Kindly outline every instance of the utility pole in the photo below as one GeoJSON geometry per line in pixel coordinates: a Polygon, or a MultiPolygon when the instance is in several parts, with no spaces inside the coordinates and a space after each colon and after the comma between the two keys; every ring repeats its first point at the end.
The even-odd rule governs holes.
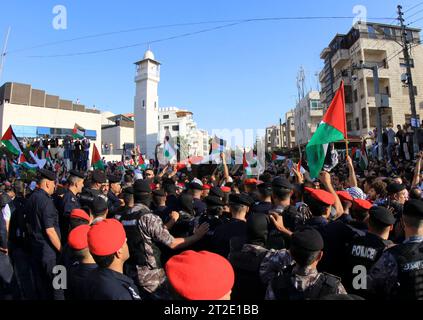
{"type": "Polygon", "coordinates": [[[377,132],[378,152],[378,158],[380,162],[383,158],[383,151],[382,128],[381,105],[381,99],[379,82],[378,67],[377,65],[367,65],[363,63],[359,66],[353,66],[353,70],[366,69],[372,70],[373,74],[374,85],[375,101],[377,113],[377,132]]]}
{"type": "Polygon", "coordinates": [[[2,73],[4,67],[4,63],[7,52],[7,48],[9,36],[11,31],[11,27],[9,26],[7,31],[5,40],[2,52],[1,51],[0,62],[0,83],[1,85],[2,73]]]}
{"type": "Polygon", "coordinates": [[[398,4],[398,19],[400,23],[402,30],[403,53],[407,71],[407,83],[409,91],[409,95],[412,117],[411,122],[411,126],[413,129],[414,134],[413,137],[413,144],[414,154],[417,155],[419,151],[418,138],[418,126],[419,128],[416,109],[415,92],[413,83],[411,65],[409,49],[409,41],[407,37],[407,32],[403,16],[405,15],[402,11],[402,6],[398,4]]]}

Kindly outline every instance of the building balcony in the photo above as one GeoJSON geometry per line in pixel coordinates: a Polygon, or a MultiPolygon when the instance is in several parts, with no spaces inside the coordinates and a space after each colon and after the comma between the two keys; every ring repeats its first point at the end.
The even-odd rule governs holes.
{"type": "Polygon", "coordinates": [[[354,107],[352,103],[346,103],[346,111],[347,115],[348,113],[352,114],[354,109],[354,107]]]}
{"type": "Polygon", "coordinates": [[[339,49],[332,58],[331,63],[333,68],[335,68],[338,64],[342,63],[346,63],[350,58],[349,50],[347,49],[339,49]]]}
{"type": "Polygon", "coordinates": [[[321,109],[313,109],[315,110],[311,109],[310,112],[310,116],[313,117],[323,117],[323,108],[321,109]]]}
{"type": "MultiPolygon", "coordinates": [[[[380,104],[379,102],[377,106],[376,99],[376,97],[368,96],[367,99],[367,104],[369,108],[375,108],[379,105],[380,107],[385,108],[389,107],[390,103],[390,99],[388,95],[384,94],[380,94],[379,97],[380,104]]],[[[364,107],[364,106],[365,105],[361,106],[364,107]]]]}

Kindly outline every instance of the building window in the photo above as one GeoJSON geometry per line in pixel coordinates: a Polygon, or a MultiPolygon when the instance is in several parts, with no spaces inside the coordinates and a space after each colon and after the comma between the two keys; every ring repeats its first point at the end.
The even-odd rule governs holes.
{"type": "Polygon", "coordinates": [[[179,131],[179,125],[174,125],[173,127],[172,125],[172,130],[175,131],[179,131]]]}
{"type": "Polygon", "coordinates": [[[356,88],[353,93],[353,99],[354,103],[358,101],[358,92],[356,88]]]}
{"type": "Polygon", "coordinates": [[[142,107],[146,108],[145,107],[145,100],[143,100],[142,103],[142,107]]]}
{"type": "Polygon", "coordinates": [[[319,100],[312,100],[310,104],[311,111],[312,110],[322,110],[322,106],[319,100]]]}
{"type": "Polygon", "coordinates": [[[157,102],[154,103],[154,108],[157,109],[157,102]]]}
{"type": "Polygon", "coordinates": [[[163,119],[169,119],[169,115],[163,115],[163,119]]]}
{"type": "Polygon", "coordinates": [[[169,130],[169,126],[164,126],[164,130],[169,130]]]}
{"type": "Polygon", "coordinates": [[[356,130],[360,130],[359,119],[359,118],[354,119],[357,121],[355,121],[356,123],[356,130]]]}
{"type": "Polygon", "coordinates": [[[368,26],[368,30],[369,38],[375,39],[376,38],[377,38],[376,32],[375,28],[371,25],[368,26]]]}
{"type": "Polygon", "coordinates": [[[362,120],[363,128],[367,128],[367,123],[366,110],[364,107],[362,110],[362,120]]]}

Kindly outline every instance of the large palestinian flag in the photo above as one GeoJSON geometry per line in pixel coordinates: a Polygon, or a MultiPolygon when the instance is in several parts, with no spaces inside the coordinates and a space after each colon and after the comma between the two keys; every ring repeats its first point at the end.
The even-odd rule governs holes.
{"type": "Polygon", "coordinates": [[[1,140],[2,144],[6,147],[8,151],[17,156],[19,156],[22,152],[22,150],[18,141],[18,140],[15,135],[11,126],[10,125],[8,129],[5,133],[1,140]]]}
{"type": "Polygon", "coordinates": [[[93,150],[92,159],[91,164],[94,169],[104,170],[105,169],[104,164],[102,160],[99,152],[95,144],[94,143],[93,150]]]}
{"type": "Polygon", "coordinates": [[[343,140],[347,138],[345,106],[344,82],[342,81],[340,86],[322,121],[307,146],[306,149],[307,160],[311,177],[316,178],[318,177],[323,167],[329,144],[335,142],[343,140]]]}

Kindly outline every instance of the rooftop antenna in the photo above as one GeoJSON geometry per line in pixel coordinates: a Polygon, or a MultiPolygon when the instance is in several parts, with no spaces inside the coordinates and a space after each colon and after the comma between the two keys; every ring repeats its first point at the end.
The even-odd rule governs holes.
{"type": "Polygon", "coordinates": [[[9,38],[9,37],[11,31],[11,27],[9,26],[7,31],[5,41],[4,43],[2,52],[0,58],[0,85],[1,83],[2,76],[4,65],[5,59],[7,52],[7,46],[9,38]]]}
{"type": "Polygon", "coordinates": [[[315,73],[316,83],[316,90],[320,92],[320,83],[319,76],[319,72],[316,71],[315,73]]]}

